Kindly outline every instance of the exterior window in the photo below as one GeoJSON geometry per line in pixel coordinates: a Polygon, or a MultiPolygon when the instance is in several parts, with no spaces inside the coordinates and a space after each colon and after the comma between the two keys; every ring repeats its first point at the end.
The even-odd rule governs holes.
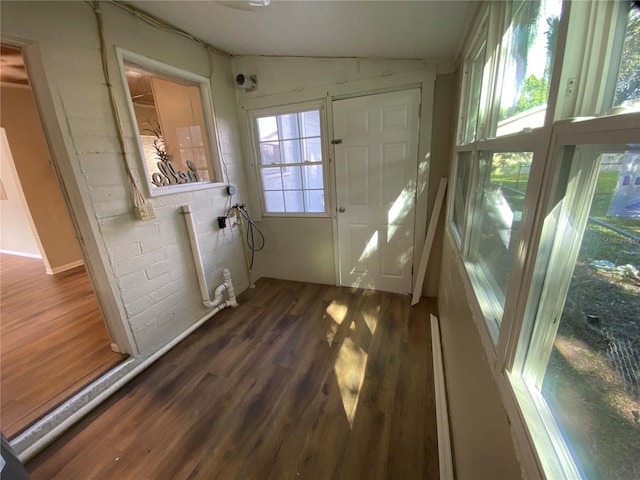
{"type": "Polygon", "coordinates": [[[615,106],[625,106],[640,105],[640,78],[638,73],[640,69],[640,9],[633,9],[628,12],[628,16],[621,56],[613,104],[615,106]]]}
{"type": "Polygon", "coordinates": [[[480,151],[475,178],[475,187],[471,202],[470,221],[468,226],[465,259],[472,283],[493,337],[496,342],[504,308],[509,276],[512,266],[524,204],[526,187],[533,154],[529,152],[492,152],[480,151]]]}
{"type": "Polygon", "coordinates": [[[544,124],[554,54],[562,2],[558,0],[523,0],[513,2],[511,22],[503,38],[506,42],[501,59],[503,66],[500,85],[499,107],[496,130],[496,137],[538,127],[544,124]]]}
{"type": "Polygon", "coordinates": [[[257,150],[259,178],[262,191],[263,206],[265,214],[276,213],[325,213],[324,168],[323,141],[321,119],[321,109],[316,108],[310,110],[296,111],[273,115],[255,115],[255,131],[257,150]]]}
{"type": "Polygon", "coordinates": [[[640,469],[640,431],[638,414],[640,407],[640,189],[624,179],[629,176],[638,176],[640,171],[640,148],[625,145],[586,146],[565,147],[556,203],[547,218],[542,241],[552,245],[548,258],[540,264],[534,278],[544,278],[534,299],[536,305],[535,326],[526,362],[525,377],[529,387],[541,393],[581,474],[588,478],[636,478],[640,469]]]}
{"type": "Polygon", "coordinates": [[[454,188],[455,194],[453,201],[453,223],[460,243],[464,231],[464,227],[466,211],[466,207],[472,163],[472,152],[460,152],[458,155],[454,188]]]}
{"type": "Polygon", "coordinates": [[[484,24],[477,36],[476,44],[465,64],[465,76],[467,96],[466,103],[463,103],[462,107],[459,137],[459,144],[468,144],[473,142],[478,138],[480,128],[479,124],[481,96],[483,89],[483,81],[485,73],[486,53],[487,46],[486,37],[486,19],[484,24]]]}
{"type": "Polygon", "coordinates": [[[476,323],[491,368],[496,378],[527,476],[554,478],[637,478],[640,474],[640,171],[640,76],[640,10],[631,2],[574,2],[564,10],[560,0],[486,2],[465,47],[460,111],[449,201],[448,239],[454,247],[456,265],[464,265],[462,281],[473,317],[486,320],[476,323]]]}
{"type": "Polygon", "coordinates": [[[137,128],[137,138],[151,196],[175,192],[176,188],[183,190],[206,187],[220,179],[217,170],[218,156],[210,97],[209,79],[192,74],[128,52],[118,51],[129,96],[131,114],[137,128]]]}

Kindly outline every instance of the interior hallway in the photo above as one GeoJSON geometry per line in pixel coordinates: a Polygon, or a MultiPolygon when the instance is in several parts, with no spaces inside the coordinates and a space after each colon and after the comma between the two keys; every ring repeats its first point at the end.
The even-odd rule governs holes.
{"type": "Polygon", "coordinates": [[[4,435],[9,439],[126,357],[112,351],[96,298],[83,266],[54,276],[46,274],[42,260],[0,253],[0,424],[4,435]]]}
{"type": "Polygon", "coordinates": [[[221,311],[65,434],[26,466],[34,479],[138,478],[269,479],[439,479],[429,312],[435,313],[435,300],[424,299],[416,306],[410,307],[410,296],[278,280],[262,279],[239,297],[240,307],[221,311]]]}

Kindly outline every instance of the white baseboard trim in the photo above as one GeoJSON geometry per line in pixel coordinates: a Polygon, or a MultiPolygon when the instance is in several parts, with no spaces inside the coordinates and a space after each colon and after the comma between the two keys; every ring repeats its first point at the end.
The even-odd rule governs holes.
{"type": "Polygon", "coordinates": [[[53,268],[46,268],[46,273],[52,275],[58,274],[78,267],[84,265],[84,261],[83,260],[80,260],[73,262],[60,266],[53,268]]]}
{"type": "Polygon", "coordinates": [[[432,354],[433,358],[434,382],[438,442],[439,464],[440,480],[454,480],[454,475],[452,454],[449,424],[449,420],[443,362],[438,318],[430,314],[431,324],[432,354]]]}
{"type": "Polygon", "coordinates": [[[31,258],[43,259],[42,258],[40,254],[34,254],[22,252],[0,249],[0,253],[31,258]]]}

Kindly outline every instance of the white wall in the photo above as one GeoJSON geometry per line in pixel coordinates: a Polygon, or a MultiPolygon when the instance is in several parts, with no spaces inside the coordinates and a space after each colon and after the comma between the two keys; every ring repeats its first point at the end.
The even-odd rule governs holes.
{"type": "MultiPolygon", "coordinates": [[[[4,41],[27,42],[26,55],[58,166],[82,233],[95,286],[110,325],[110,331],[124,349],[128,340],[133,340],[132,352],[148,353],[163,345],[201,318],[207,311],[201,304],[183,216],[179,212],[180,206],[189,203],[194,210],[210,288],[221,280],[221,268],[229,267],[237,289],[242,292],[248,285],[241,243],[224,236],[217,228],[216,217],[224,212],[226,197],[221,187],[157,197],[152,200],[158,218],[143,223],[134,217],[131,196],[121,158],[100,61],[98,35],[94,14],[87,2],[2,2],[2,33],[4,41]]],[[[214,55],[212,73],[206,50],[183,37],[159,30],[105,2],[101,2],[111,76],[134,173],[139,178],[141,169],[114,46],[122,48],[207,77],[211,75],[220,147],[228,165],[232,181],[237,187],[237,201],[244,201],[247,190],[241,152],[235,96],[229,59],[214,55]]]]}
{"type": "Polygon", "coordinates": [[[51,157],[31,91],[23,86],[3,84],[0,88],[0,125],[5,128],[8,140],[13,156],[15,171],[22,190],[35,236],[47,273],[52,274],[59,273],[83,264],[82,255],[75,231],[58,181],[51,163],[51,157]]]}
{"type": "Polygon", "coordinates": [[[0,179],[2,183],[2,190],[0,200],[0,251],[30,257],[40,257],[39,247],[36,241],[23,193],[17,180],[17,175],[14,170],[12,155],[4,128],[0,128],[0,179]]]}
{"type": "MultiPolygon", "coordinates": [[[[330,118],[330,102],[334,97],[349,96],[406,87],[422,86],[422,114],[419,155],[419,194],[416,212],[416,245],[414,260],[416,272],[424,240],[429,209],[427,185],[430,181],[429,170],[434,162],[444,162],[444,172],[448,169],[449,159],[444,156],[437,158],[431,157],[432,112],[436,67],[420,61],[410,60],[391,60],[261,57],[246,56],[234,58],[232,63],[234,74],[257,75],[258,89],[251,93],[237,88],[240,119],[244,126],[243,135],[249,128],[247,110],[321,99],[328,101],[330,118]]],[[[334,237],[334,223],[332,218],[283,218],[263,217],[259,225],[267,234],[265,251],[256,254],[256,275],[329,284],[336,284],[334,237]]],[[[259,217],[258,185],[252,164],[250,139],[245,136],[244,143],[253,212],[259,217]]],[[[329,207],[334,209],[333,198],[328,198],[329,207]]],[[[332,176],[330,188],[332,197],[334,180],[332,176]]]]}

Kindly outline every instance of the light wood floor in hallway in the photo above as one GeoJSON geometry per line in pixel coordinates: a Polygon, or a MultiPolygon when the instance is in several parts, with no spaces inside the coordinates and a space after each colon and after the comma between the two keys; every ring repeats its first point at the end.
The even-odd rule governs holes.
{"type": "Polygon", "coordinates": [[[126,357],[112,351],[96,298],[87,275],[83,267],[54,276],[46,274],[43,260],[4,254],[0,254],[0,425],[4,436],[10,438],[126,357]]]}
{"type": "Polygon", "coordinates": [[[239,297],[242,305],[219,313],[97,409],[26,466],[34,479],[294,479],[332,480],[383,479],[435,479],[439,478],[429,316],[436,303],[425,300],[411,308],[409,296],[265,279],[239,297]]]}

